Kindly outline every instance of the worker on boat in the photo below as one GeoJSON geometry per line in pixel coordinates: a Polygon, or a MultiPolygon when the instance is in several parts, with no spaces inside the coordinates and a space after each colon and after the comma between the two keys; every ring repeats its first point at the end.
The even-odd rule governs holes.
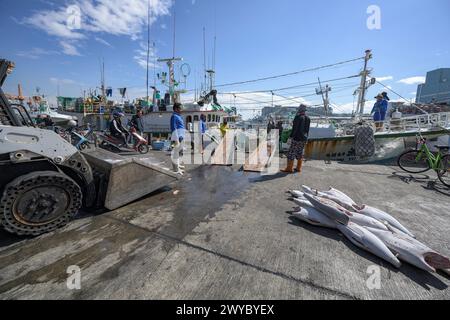
{"type": "Polygon", "coordinates": [[[273,118],[270,117],[268,122],[267,129],[267,134],[269,135],[272,130],[276,129],[276,126],[274,121],[273,118]]]}
{"type": "Polygon", "coordinates": [[[172,157],[173,169],[177,174],[183,175],[184,173],[182,169],[185,167],[181,165],[180,157],[182,156],[183,148],[183,143],[185,135],[185,126],[183,118],[181,115],[182,109],[182,105],[179,103],[175,103],[173,107],[173,113],[170,121],[170,125],[172,134],[172,138],[171,138],[173,146],[172,157]]]}
{"type": "Polygon", "coordinates": [[[297,158],[297,172],[301,173],[302,169],[303,159],[304,150],[307,144],[310,129],[310,125],[311,119],[306,115],[307,105],[301,104],[298,110],[295,118],[293,124],[292,132],[290,136],[290,148],[287,155],[288,160],[286,169],[280,171],[287,173],[294,173],[294,162],[297,158]]]}
{"type": "Polygon", "coordinates": [[[125,115],[121,112],[117,111],[113,113],[113,119],[110,123],[109,130],[110,128],[110,134],[114,137],[118,139],[122,139],[123,141],[123,146],[127,148],[128,132],[124,127],[122,124],[122,120],[120,119],[125,115]]]}
{"type": "Polygon", "coordinates": [[[388,100],[386,100],[384,96],[380,93],[375,97],[376,101],[373,108],[371,112],[371,115],[373,115],[373,119],[375,123],[376,129],[377,132],[382,130],[384,121],[385,121],[387,111],[388,107],[388,100]]]}
{"type": "Polygon", "coordinates": [[[227,121],[225,121],[220,125],[220,129],[219,127],[221,134],[222,138],[224,138],[225,137],[228,130],[228,125],[227,121]]]}
{"type": "Polygon", "coordinates": [[[276,130],[278,130],[279,142],[279,149],[281,153],[282,147],[282,143],[283,127],[283,123],[282,121],[278,121],[276,126],[276,130]]]}

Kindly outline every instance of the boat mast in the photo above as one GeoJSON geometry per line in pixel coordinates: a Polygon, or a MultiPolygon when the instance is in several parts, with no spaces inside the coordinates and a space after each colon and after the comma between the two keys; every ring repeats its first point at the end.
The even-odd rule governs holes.
{"type": "Polygon", "coordinates": [[[171,97],[172,103],[175,103],[175,87],[176,79],[175,81],[174,63],[177,61],[183,61],[183,59],[182,58],[178,58],[172,57],[173,58],[161,59],[156,60],[159,62],[166,62],[169,69],[169,92],[171,97]]]}
{"type": "Polygon", "coordinates": [[[364,112],[366,92],[368,87],[367,83],[367,79],[370,73],[370,72],[367,67],[368,65],[368,61],[372,58],[372,54],[371,50],[367,50],[365,51],[364,64],[364,68],[362,72],[361,73],[361,83],[359,88],[358,107],[358,112],[360,116],[362,116],[364,112]]]}
{"type": "Polygon", "coordinates": [[[150,49],[150,1],[152,0],[148,0],[147,21],[147,51],[146,78],[146,96],[147,106],[149,103],[149,69],[150,49]]]}

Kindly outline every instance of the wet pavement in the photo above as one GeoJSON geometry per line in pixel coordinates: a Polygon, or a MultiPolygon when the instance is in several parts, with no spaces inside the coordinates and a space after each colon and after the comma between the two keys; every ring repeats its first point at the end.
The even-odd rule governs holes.
{"type": "MultiPolygon", "coordinates": [[[[429,189],[430,181],[434,180],[433,174],[413,177],[399,172],[397,168],[386,165],[347,165],[334,163],[328,165],[321,161],[306,162],[304,174],[265,176],[240,171],[238,167],[207,166],[190,168],[183,179],[136,202],[114,211],[95,214],[84,213],[63,229],[35,238],[19,238],[0,231],[0,299],[298,299],[450,299],[449,278],[446,274],[431,274],[405,264],[398,270],[374,256],[355,247],[337,231],[314,227],[292,220],[289,212],[295,205],[289,201],[286,191],[304,184],[319,188],[335,187],[351,195],[357,202],[377,206],[391,213],[428,245],[446,255],[450,255],[450,213],[448,209],[450,194],[446,188],[429,189]],[[74,265],[81,269],[81,290],[67,289],[67,268],[74,265]],[[372,266],[379,266],[381,271],[381,287],[372,290],[367,286],[368,270],[372,266]]],[[[167,161],[167,155],[159,152],[158,156],[167,161]]]]}

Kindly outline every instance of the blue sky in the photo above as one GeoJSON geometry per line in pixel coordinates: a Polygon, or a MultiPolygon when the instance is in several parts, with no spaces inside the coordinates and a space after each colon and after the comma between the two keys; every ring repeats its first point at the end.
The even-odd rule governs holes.
{"type": "MultiPolygon", "coordinates": [[[[212,64],[213,40],[216,35],[216,85],[287,73],[364,56],[364,49],[373,49],[372,75],[383,79],[384,83],[408,99],[413,98],[418,84],[430,70],[440,67],[450,67],[450,44],[448,40],[450,28],[450,0],[395,0],[337,0],[319,1],[277,0],[152,0],[151,42],[155,42],[155,57],[172,57],[173,15],[176,14],[176,55],[182,56],[192,69],[186,88],[192,89],[202,81],[203,63],[203,26],[207,35],[207,61],[212,64]],[[369,16],[366,9],[371,5],[377,5],[381,11],[381,30],[368,30],[366,22],[369,16]]],[[[56,96],[58,84],[62,96],[81,96],[83,91],[98,86],[100,81],[99,58],[105,60],[107,85],[114,88],[127,87],[131,98],[145,95],[145,70],[143,66],[146,37],[146,0],[71,0],[63,1],[41,0],[2,0],[0,4],[2,39],[0,57],[15,61],[17,67],[6,83],[5,91],[14,93],[20,81],[26,95],[33,93],[36,87],[51,97],[56,96]],[[81,19],[80,28],[68,29],[66,8],[72,5],[80,7],[81,19]]],[[[322,81],[357,74],[362,66],[362,61],[342,66],[273,80],[220,88],[218,92],[235,93],[282,88],[313,82],[319,77],[322,81]]],[[[236,100],[229,94],[219,95],[223,104],[236,104],[248,116],[263,105],[271,105],[271,93],[238,94],[236,100]]],[[[332,83],[331,101],[343,111],[352,110],[353,92],[358,84],[357,78],[332,83]]],[[[308,96],[315,91],[314,85],[295,89],[275,92],[284,97],[274,96],[276,104],[295,105],[302,100],[312,104],[320,102],[320,96],[308,96]]],[[[370,88],[368,99],[383,89],[377,85],[370,88]]],[[[186,94],[184,100],[192,100],[192,94],[186,94]]],[[[163,71],[164,66],[157,65],[157,72],[163,71]]]]}

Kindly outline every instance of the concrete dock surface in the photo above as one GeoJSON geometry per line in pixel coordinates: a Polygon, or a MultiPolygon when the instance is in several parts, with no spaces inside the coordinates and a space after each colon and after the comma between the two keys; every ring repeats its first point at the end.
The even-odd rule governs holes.
{"type": "Polygon", "coordinates": [[[9,299],[450,299],[450,277],[444,273],[432,274],[405,263],[397,269],[373,255],[357,248],[336,231],[315,227],[293,220],[289,212],[297,205],[288,200],[287,189],[299,189],[302,183],[322,190],[332,186],[345,192],[359,203],[371,205],[389,212],[414,233],[418,239],[444,255],[450,256],[450,190],[441,187],[429,188],[428,182],[436,179],[434,172],[413,177],[390,165],[349,165],[336,163],[326,164],[322,161],[307,161],[302,174],[265,176],[239,171],[238,167],[205,166],[189,168],[183,179],[141,200],[112,212],[84,213],[64,228],[37,238],[19,238],[0,230],[0,299],[9,299]],[[81,271],[81,290],[71,290],[67,288],[68,266],[78,266],[81,271]],[[368,284],[370,266],[380,267],[380,287],[373,289],[368,284]]]}

